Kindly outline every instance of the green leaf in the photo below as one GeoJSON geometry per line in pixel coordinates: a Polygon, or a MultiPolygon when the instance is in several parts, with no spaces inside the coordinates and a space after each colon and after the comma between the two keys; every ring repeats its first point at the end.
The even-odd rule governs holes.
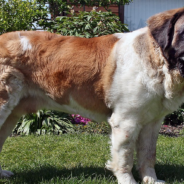
{"type": "Polygon", "coordinates": [[[93,30],[94,33],[97,31],[98,27],[95,27],[93,30]]]}

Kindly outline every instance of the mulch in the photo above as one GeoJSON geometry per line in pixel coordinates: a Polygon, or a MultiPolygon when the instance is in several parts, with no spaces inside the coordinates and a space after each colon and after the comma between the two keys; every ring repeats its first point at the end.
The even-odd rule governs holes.
{"type": "Polygon", "coordinates": [[[184,136],[184,123],[183,123],[179,125],[162,125],[160,130],[159,133],[160,134],[167,136],[174,137],[184,136]]]}

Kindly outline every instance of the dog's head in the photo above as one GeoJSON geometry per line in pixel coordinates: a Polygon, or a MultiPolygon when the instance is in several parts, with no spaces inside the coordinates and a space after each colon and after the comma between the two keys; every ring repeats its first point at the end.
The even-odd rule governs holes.
{"type": "Polygon", "coordinates": [[[180,8],[178,9],[171,10],[158,14],[157,14],[148,19],[148,26],[151,33],[153,37],[161,48],[164,56],[167,60],[169,65],[169,70],[178,69],[182,77],[184,77],[184,8],[180,8]]]}

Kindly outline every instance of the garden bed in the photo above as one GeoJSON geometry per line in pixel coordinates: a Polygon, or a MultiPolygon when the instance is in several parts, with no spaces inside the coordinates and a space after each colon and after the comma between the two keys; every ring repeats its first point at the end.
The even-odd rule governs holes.
{"type": "Polygon", "coordinates": [[[160,134],[172,137],[184,136],[184,125],[183,123],[179,125],[162,125],[160,130],[159,132],[160,134]]]}

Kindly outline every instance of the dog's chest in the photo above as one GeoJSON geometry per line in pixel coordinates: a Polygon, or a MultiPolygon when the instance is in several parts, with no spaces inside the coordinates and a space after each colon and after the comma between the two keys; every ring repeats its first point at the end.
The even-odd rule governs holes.
{"type": "Polygon", "coordinates": [[[109,107],[114,109],[115,113],[120,113],[123,119],[132,118],[141,123],[144,124],[148,123],[152,121],[157,121],[162,118],[169,113],[177,110],[184,100],[184,96],[177,92],[173,92],[171,86],[173,85],[170,73],[168,70],[161,67],[159,68],[152,68],[145,60],[141,59],[134,49],[133,43],[139,32],[135,33],[130,33],[125,39],[118,42],[118,49],[116,52],[116,70],[113,77],[113,81],[110,89],[108,92],[108,97],[109,107]]]}

